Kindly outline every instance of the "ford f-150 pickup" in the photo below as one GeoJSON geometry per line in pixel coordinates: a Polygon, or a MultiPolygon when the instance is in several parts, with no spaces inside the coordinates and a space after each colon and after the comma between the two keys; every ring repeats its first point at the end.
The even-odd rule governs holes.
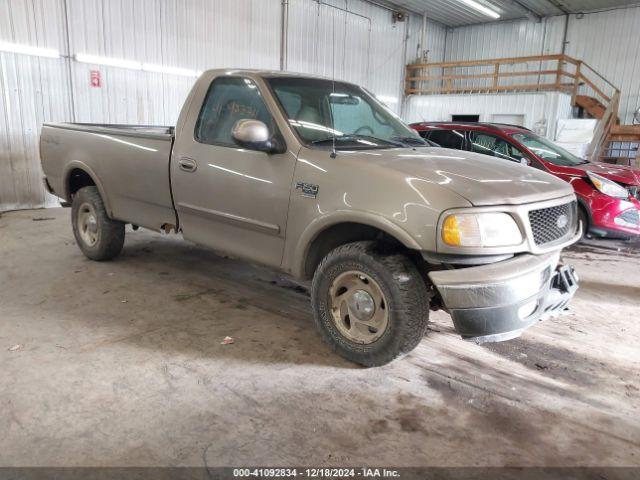
{"type": "Polygon", "coordinates": [[[88,258],[99,261],[114,258],[123,248],[126,223],[155,230],[180,232],[186,240],[283,271],[301,280],[311,280],[311,302],[315,322],[323,338],[342,356],[366,366],[382,365],[412,350],[426,334],[430,308],[448,311],[460,336],[480,342],[504,340],[515,337],[537,321],[566,308],[578,285],[572,268],[559,262],[561,249],[581,238],[575,195],[568,184],[544,172],[475,153],[431,147],[364,88],[344,82],[281,72],[238,70],[210,70],[198,79],[185,103],[175,128],[64,123],[43,125],[40,150],[47,189],[71,205],[72,228],[80,249],[88,258]]]}

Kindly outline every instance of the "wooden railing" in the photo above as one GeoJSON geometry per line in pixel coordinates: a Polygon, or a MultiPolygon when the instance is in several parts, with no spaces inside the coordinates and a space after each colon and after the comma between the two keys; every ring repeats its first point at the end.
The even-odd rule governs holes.
{"type": "Polygon", "coordinates": [[[571,94],[573,106],[577,105],[578,96],[587,96],[595,99],[601,104],[605,114],[600,120],[591,146],[589,150],[591,158],[598,158],[611,132],[611,128],[618,123],[618,111],[620,91],[610,82],[586,63],[563,54],[519,57],[451,62],[419,63],[407,65],[405,80],[405,95],[419,95],[477,93],[559,91],[571,94]]]}
{"type": "Polygon", "coordinates": [[[588,158],[594,161],[598,161],[601,157],[602,153],[605,148],[613,127],[619,122],[618,115],[619,101],[620,97],[619,92],[615,92],[601,119],[599,119],[593,138],[587,150],[586,154],[588,158]]]}

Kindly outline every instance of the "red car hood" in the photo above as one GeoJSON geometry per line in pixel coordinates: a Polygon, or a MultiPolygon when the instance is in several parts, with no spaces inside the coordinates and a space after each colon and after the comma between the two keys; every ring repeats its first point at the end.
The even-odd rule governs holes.
{"type": "Polygon", "coordinates": [[[550,171],[557,174],[585,177],[587,172],[591,172],[616,182],[628,185],[636,185],[640,186],[640,170],[627,166],[602,163],[589,162],[581,165],[571,166],[560,166],[547,164],[550,171]]]}

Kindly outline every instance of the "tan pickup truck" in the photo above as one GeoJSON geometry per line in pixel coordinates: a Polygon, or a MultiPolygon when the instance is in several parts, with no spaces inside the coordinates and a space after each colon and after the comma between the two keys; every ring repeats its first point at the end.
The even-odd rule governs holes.
{"type": "Polygon", "coordinates": [[[429,309],[446,309],[461,337],[481,342],[511,339],[538,320],[564,309],[578,286],[571,267],[559,265],[560,250],[580,238],[575,196],[570,185],[538,170],[473,153],[441,149],[428,144],[364,89],[348,83],[280,72],[236,70],[206,71],[192,88],[175,128],[80,124],[44,124],[41,136],[41,158],[48,190],[72,204],[72,228],[81,251],[92,260],[107,260],[117,256],[123,247],[126,223],[155,230],[180,231],[186,240],[281,270],[301,280],[311,280],[311,301],[315,321],[322,336],[340,355],[366,366],[380,365],[412,350],[426,334],[429,309]]]}

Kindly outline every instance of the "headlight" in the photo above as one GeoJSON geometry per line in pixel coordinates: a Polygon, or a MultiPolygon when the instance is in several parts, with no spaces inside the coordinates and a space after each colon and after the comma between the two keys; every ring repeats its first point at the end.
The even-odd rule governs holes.
{"type": "Polygon", "coordinates": [[[443,222],[442,231],[442,239],[447,245],[465,247],[494,247],[519,245],[523,240],[520,230],[514,219],[509,214],[498,212],[494,213],[461,213],[448,215],[443,222]]]}
{"type": "Polygon", "coordinates": [[[617,183],[594,173],[588,172],[587,173],[588,176],[597,190],[606,195],[617,198],[626,199],[629,197],[629,192],[623,187],[617,183]]]}

